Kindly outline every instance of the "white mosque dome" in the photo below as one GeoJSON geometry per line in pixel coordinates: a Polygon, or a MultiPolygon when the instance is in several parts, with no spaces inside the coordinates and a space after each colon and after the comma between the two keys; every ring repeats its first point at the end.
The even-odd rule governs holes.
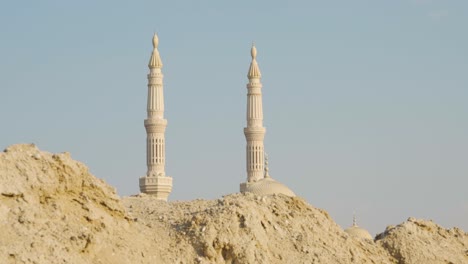
{"type": "Polygon", "coordinates": [[[268,177],[261,179],[253,183],[250,183],[245,186],[244,192],[248,192],[261,196],[276,194],[283,194],[287,196],[294,197],[296,197],[295,196],[294,192],[289,189],[288,187],[281,183],[269,177],[268,177]]]}
{"type": "Polygon", "coordinates": [[[369,232],[363,228],[357,226],[354,226],[347,228],[345,231],[347,234],[353,237],[358,238],[373,240],[373,239],[369,232]]]}
{"type": "Polygon", "coordinates": [[[357,238],[364,239],[373,240],[373,238],[367,230],[358,226],[356,223],[356,218],[354,215],[353,220],[353,225],[350,227],[344,230],[346,233],[352,237],[357,238]]]}

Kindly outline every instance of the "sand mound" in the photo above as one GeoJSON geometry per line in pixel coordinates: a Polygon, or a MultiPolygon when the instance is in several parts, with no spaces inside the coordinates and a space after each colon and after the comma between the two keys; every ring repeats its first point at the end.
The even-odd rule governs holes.
{"type": "Polygon", "coordinates": [[[301,198],[278,195],[260,197],[250,194],[232,194],[217,200],[197,200],[186,202],[163,202],[146,195],[139,195],[120,199],[113,188],[91,175],[84,165],[71,159],[69,154],[53,154],[39,151],[34,145],[13,145],[0,154],[0,263],[468,263],[468,235],[460,229],[446,230],[431,222],[411,219],[401,225],[389,228],[374,241],[349,237],[323,210],[314,208],[301,198]]]}
{"type": "Polygon", "coordinates": [[[202,200],[169,203],[159,202],[151,197],[125,198],[124,202],[141,223],[150,224],[157,222],[164,222],[168,228],[175,230],[177,239],[184,240],[192,246],[196,254],[196,259],[201,263],[393,263],[393,260],[384,249],[371,241],[359,240],[352,239],[333,221],[325,211],[313,208],[300,198],[277,195],[260,197],[249,194],[233,194],[217,200],[206,201],[202,200]]]}
{"type": "Polygon", "coordinates": [[[468,235],[462,230],[457,228],[445,229],[439,226],[431,221],[419,220],[410,217],[407,221],[395,227],[388,227],[385,232],[377,236],[377,243],[383,246],[395,258],[402,264],[411,263],[468,263],[468,235]]]}
{"type": "MultiPolygon", "coordinates": [[[[113,188],[91,175],[83,164],[72,160],[68,153],[56,154],[41,152],[32,144],[11,146],[0,154],[0,257],[1,263],[147,263],[146,259],[142,256],[142,252],[149,252],[148,244],[143,236],[134,231],[134,224],[129,220],[126,212],[113,188]],[[133,242],[139,238],[143,240],[139,246],[133,242]]],[[[160,257],[155,254],[154,258],[160,257]]]]}

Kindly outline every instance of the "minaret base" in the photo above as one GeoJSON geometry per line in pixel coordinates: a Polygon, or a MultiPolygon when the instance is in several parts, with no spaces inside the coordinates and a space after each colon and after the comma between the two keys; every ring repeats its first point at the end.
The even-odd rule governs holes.
{"type": "Polygon", "coordinates": [[[172,184],[173,180],[172,177],[166,176],[144,176],[139,179],[140,192],[156,197],[159,200],[167,201],[167,199],[172,190],[172,184]]]}

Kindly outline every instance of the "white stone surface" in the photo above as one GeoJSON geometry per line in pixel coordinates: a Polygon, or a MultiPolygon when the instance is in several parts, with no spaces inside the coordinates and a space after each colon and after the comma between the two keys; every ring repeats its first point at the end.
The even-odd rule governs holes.
{"type": "Polygon", "coordinates": [[[172,178],[165,174],[165,130],[167,125],[167,121],[164,116],[163,75],[161,71],[163,66],[158,49],[159,40],[156,33],[153,38],[153,51],[148,66],[150,70],[148,77],[148,90],[147,113],[147,118],[144,122],[147,135],[147,139],[146,143],[147,149],[147,171],[146,175],[140,178],[139,183],[141,192],[153,195],[158,199],[167,201],[168,196],[172,190],[172,178]]]}

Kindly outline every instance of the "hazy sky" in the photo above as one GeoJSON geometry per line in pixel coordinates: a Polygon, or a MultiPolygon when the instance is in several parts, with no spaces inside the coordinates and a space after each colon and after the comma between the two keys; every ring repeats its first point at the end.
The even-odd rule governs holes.
{"type": "Polygon", "coordinates": [[[40,149],[51,152],[70,152],[73,158],[85,163],[93,174],[116,187],[120,196],[138,193],[138,178],[146,173],[144,120],[146,116],[147,65],[152,49],[152,34],[157,31],[160,39],[159,48],[163,63],[167,126],[166,135],[166,173],[175,179],[170,200],[213,199],[239,190],[239,184],[246,179],[245,164],[246,86],[252,40],[256,43],[263,84],[264,122],[267,130],[265,146],[269,156],[271,176],[284,183],[314,206],[325,209],[343,228],[351,225],[353,211],[357,212],[359,224],[374,234],[411,216],[433,220],[445,227],[458,226],[468,231],[468,0],[329,1],[3,1],[0,5],[0,149],[16,143],[36,143],[40,149]]]}

